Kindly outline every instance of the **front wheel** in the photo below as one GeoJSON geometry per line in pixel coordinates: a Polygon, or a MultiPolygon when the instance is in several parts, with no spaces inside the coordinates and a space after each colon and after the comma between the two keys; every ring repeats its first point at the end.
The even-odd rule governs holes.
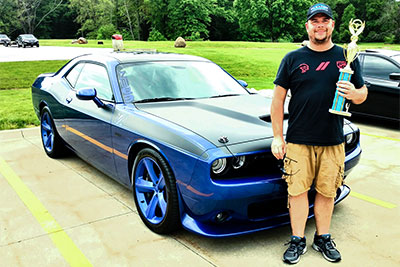
{"type": "Polygon", "coordinates": [[[44,107],[41,112],[41,137],[43,146],[46,153],[49,157],[53,158],[57,158],[63,156],[66,152],[66,148],[61,138],[58,134],[55,127],[50,111],[48,107],[44,107]]]}
{"type": "Polygon", "coordinates": [[[157,233],[162,234],[166,234],[177,230],[180,226],[179,206],[176,185],[176,181],[170,168],[166,161],[159,153],[152,149],[147,148],[140,151],[136,157],[132,172],[133,192],[135,203],[140,216],[142,220],[148,228],[157,233]]]}

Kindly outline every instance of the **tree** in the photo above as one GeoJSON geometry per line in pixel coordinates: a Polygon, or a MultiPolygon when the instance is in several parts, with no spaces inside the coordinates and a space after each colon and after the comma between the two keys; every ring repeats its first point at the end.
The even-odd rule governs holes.
{"type": "Polygon", "coordinates": [[[87,36],[88,38],[97,39],[97,30],[103,25],[113,24],[113,19],[115,11],[114,5],[112,0],[70,0],[70,6],[77,12],[76,22],[82,26],[79,30],[82,36],[87,36]]]}
{"type": "Polygon", "coordinates": [[[234,0],[234,7],[237,14],[239,25],[239,30],[241,34],[243,39],[249,41],[264,41],[270,36],[270,32],[268,31],[269,11],[270,11],[267,7],[264,0],[234,0]]]}
{"type": "Polygon", "coordinates": [[[14,19],[17,15],[17,4],[15,0],[0,0],[0,33],[7,33],[8,35],[12,35],[16,30],[15,19],[14,19]]]}
{"type": "MultiPolygon", "coordinates": [[[[367,27],[366,28],[366,32],[362,35],[365,36],[367,40],[372,41],[376,41],[383,40],[381,37],[381,23],[379,23],[380,18],[386,14],[387,10],[384,10],[385,2],[388,2],[385,0],[376,0],[372,1],[366,1],[366,9],[365,18],[367,27]]],[[[395,3],[393,2],[395,1],[390,1],[391,2],[395,3]]],[[[390,5],[389,8],[390,10],[390,5]]]]}
{"type": "Polygon", "coordinates": [[[377,24],[380,25],[380,31],[378,34],[379,38],[387,43],[395,43],[400,44],[400,2],[393,0],[387,0],[382,9],[386,11],[381,16],[377,21],[377,24]]]}
{"type": "Polygon", "coordinates": [[[35,29],[41,24],[43,20],[53,12],[61,5],[64,0],[17,0],[17,13],[16,17],[24,33],[34,33],[35,29]],[[37,15],[43,13],[39,16],[37,15]]]}
{"type": "Polygon", "coordinates": [[[351,34],[349,30],[349,21],[356,18],[355,13],[355,7],[351,4],[349,4],[345,9],[343,13],[342,19],[340,27],[339,40],[340,42],[349,43],[350,41],[351,34]]]}
{"type": "Polygon", "coordinates": [[[171,0],[168,6],[168,15],[167,36],[171,39],[175,39],[180,36],[181,36],[187,39],[198,39],[199,37],[202,39],[207,39],[209,34],[208,27],[210,24],[212,11],[215,6],[215,0],[171,0]]]}
{"type": "Polygon", "coordinates": [[[223,40],[221,41],[230,40],[237,40],[238,34],[239,25],[237,16],[235,10],[233,6],[235,0],[217,0],[215,8],[212,13],[210,17],[211,17],[211,22],[209,28],[208,27],[209,32],[209,36],[211,40],[223,40]]]}
{"type": "Polygon", "coordinates": [[[270,6],[269,29],[271,36],[272,41],[277,41],[280,39],[284,41],[300,41],[307,37],[305,26],[307,9],[313,4],[310,0],[276,0],[274,1],[266,1],[270,6]]]}
{"type": "Polygon", "coordinates": [[[169,0],[145,0],[144,2],[145,10],[147,10],[146,17],[147,20],[150,21],[151,27],[162,34],[164,36],[168,35],[167,34],[168,22],[168,6],[169,0]]]}
{"type": "Polygon", "coordinates": [[[262,41],[269,40],[276,41],[280,40],[291,41],[295,40],[300,41],[306,36],[305,33],[304,24],[306,20],[306,14],[308,9],[311,4],[311,0],[235,0],[234,4],[239,20],[240,31],[243,35],[243,39],[251,41],[262,41]]]}

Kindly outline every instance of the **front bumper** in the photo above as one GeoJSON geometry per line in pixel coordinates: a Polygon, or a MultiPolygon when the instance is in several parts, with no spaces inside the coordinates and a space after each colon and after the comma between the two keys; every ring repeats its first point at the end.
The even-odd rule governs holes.
{"type": "MultiPolygon", "coordinates": [[[[279,177],[274,178],[261,179],[248,183],[242,183],[239,181],[223,184],[217,184],[212,182],[212,187],[202,187],[209,189],[204,192],[196,192],[200,194],[182,195],[186,205],[181,217],[182,224],[185,229],[203,236],[212,237],[226,237],[250,233],[273,228],[290,223],[289,213],[287,207],[287,188],[286,183],[279,177]],[[217,215],[222,213],[226,216],[226,220],[222,222],[217,222],[217,215]]],[[[345,176],[347,176],[360,160],[361,153],[361,149],[359,145],[346,155],[345,168],[345,176]]],[[[338,189],[335,204],[340,202],[349,195],[350,189],[347,185],[343,185],[338,189]]],[[[309,210],[309,218],[314,216],[313,209],[313,202],[316,192],[313,188],[309,193],[310,205],[309,210]]],[[[191,188],[196,187],[196,184],[192,184],[191,188]]]]}
{"type": "MultiPolygon", "coordinates": [[[[215,238],[234,236],[239,235],[246,234],[278,227],[283,225],[290,224],[290,219],[289,214],[286,210],[286,212],[273,217],[267,220],[255,221],[242,221],[232,220],[222,224],[208,223],[203,222],[196,220],[187,214],[184,214],[182,220],[182,224],[184,228],[190,231],[203,236],[215,238]]],[[[349,195],[351,190],[347,185],[342,185],[337,192],[337,196],[335,199],[335,204],[337,204],[349,195]]],[[[313,205],[310,205],[309,218],[314,217],[313,209],[313,205]]]]}

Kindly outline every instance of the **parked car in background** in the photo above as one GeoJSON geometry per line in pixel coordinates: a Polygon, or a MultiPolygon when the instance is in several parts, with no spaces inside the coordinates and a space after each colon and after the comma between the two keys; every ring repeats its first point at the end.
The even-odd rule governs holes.
{"type": "MultiPolygon", "coordinates": [[[[281,162],[276,160],[270,151],[273,135],[269,111],[272,99],[247,91],[245,82],[237,80],[216,64],[204,58],[186,55],[144,52],[117,52],[103,55],[87,55],[76,57],[55,73],[41,74],[32,85],[32,98],[34,109],[41,122],[41,134],[44,151],[51,157],[61,156],[66,146],[94,166],[133,191],[133,197],[139,214],[145,225],[153,231],[159,233],[168,233],[182,226],[192,232],[211,237],[221,237],[247,233],[275,227],[289,223],[287,204],[287,184],[281,177],[283,172],[281,162]]],[[[346,159],[345,164],[345,177],[360,160],[359,129],[346,119],[344,127],[346,159]]],[[[349,186],[343,185],[337,191],[335,204],[344,199],[350,192],[349,186]]],[[[310,197],[311,217],[314,197],[310,197]]],[[[315,196],[316,191],[312,188],[310,195],[315,196]]]]}
{"type": "Polygon", "coordinates": [[[7,46],[11,45],[11,41],[9,37],[5,34],[0,34],[0,44],[2,44],[7,47],[7,46]]]}
{"type": "Polygon", "coordinates": [[[359,56],[360,61],[366,86],[368,87],[368,96],[366,101],[359,105],[350,105],[350,112],[356,115],[365,116],[400,122],[400,51],[377,49],[372,49],[361,52],[359,56]]]}
{"type": "Polygon", "coordinates": [[[30,34],[20,34],[16,39],[16,45],[17,43],[18,47],[22,47],[24,48],[28,46],[32,47],[35,46],[39,47],[39,42],[37,38],[34,35],[30,34]]]}

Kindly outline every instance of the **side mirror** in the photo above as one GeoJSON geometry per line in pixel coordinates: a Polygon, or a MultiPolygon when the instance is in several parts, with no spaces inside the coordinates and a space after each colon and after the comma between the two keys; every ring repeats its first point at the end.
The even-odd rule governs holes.
{"type": "Polygon", "coordinates": [[[81,88],[83,89],[79,89],[76,93],[77,98],[81,100],[93,100],[98,107],[101,108],[105,107],[106,106],[97,96],[97,94],[96,89],[92,88],[81,88]]]}
{"type": "Polygon", "coordinates": [[[84,89],[79,89],[76,93],[77,98],[81,100],[93,100],[97,95],[97,93],[95,89],[93,88],[82,88],[84,89]]]}
{"type": "Polygon", "coordinates": [[[391,73],[389,76],[390,79],[393,80],[400,80],[400,73],[391,73]]]}
{"type": "Polygon", "coordinates": [[[246,82],[242,80],[238,80],[239,84],[240,84],[244,87],[246,88],[248,86],[247,82],[246,82]]]}

